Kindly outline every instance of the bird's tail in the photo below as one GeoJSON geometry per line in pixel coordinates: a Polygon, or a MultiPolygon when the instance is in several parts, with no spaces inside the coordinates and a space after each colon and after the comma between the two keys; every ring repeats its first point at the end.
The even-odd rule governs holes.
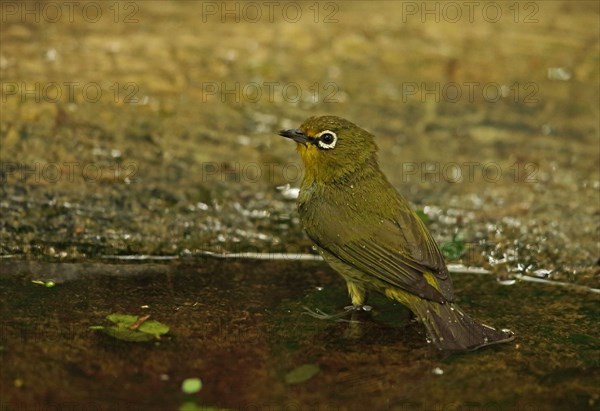
{"type": "Polygon", "coordinates": [[[455,351],[474,350],[485,346],[512,341],[516,337],[511,330],[498,330],[476,321],[466,314],[455,303],[441,303],[425,300],[420,300],[415,304],[411,304],[410,308],[425,326],[427,330],[429,338],[440,350],[455,351]]]}

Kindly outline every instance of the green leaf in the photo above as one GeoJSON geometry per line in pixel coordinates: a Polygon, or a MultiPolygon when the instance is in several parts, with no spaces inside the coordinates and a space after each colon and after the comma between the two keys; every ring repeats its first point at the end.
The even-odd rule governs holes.
{"type": "Polygon", "coordinates": [[[416,212],[417,216],[421,219],[423,223],[427,223],[429,222],[429,218],[427,214],[425,214],[425,212],[421,209],[417,209],[416,212]]]}
{"type": "Polygon", "coordinates": [[[182,391],[187,394],[194,394],[200,391],[202,387],[202,381],[198,378],[187,378],[189,379],[185,379],[182,383],[182,391]]]}
{"type": "Polygon", "coordinates": [[[205,409],[204,407],[200,406],[195,402],[185,402],[179,407],[178,411],[204,411],[205,409]]]}
{"type": "Polygon", "coordinates": [[[152,335],[157,338],[160,338],[161,335],[167,334],[170,330],[168,326],[152,319],[141,324],[138,328],[138,330],[144,333],[152,335]]]}
{"type": "MultiPolygon", "coordinates": [[[[154,320],[149,320],[142,322],[136,330],[144,333],[149,334],[158,338],[162,335],[168,333],[170,329],[167,325],[154,320]]],[[[129,328],[137,322],[139,317],[133,315],[121,314],[109,314],[106,318],[111,321],[115,323],[119,327],[124,327],[129,328]]]]}
{"type": "Polygon", "coordinates": [[[179,407],[178,411],[228,411],[230,410],[226,409],[216,407],[208,406],[204,406],[200,405],[193,401],[189,401],[184,403],[179,407]]]}
{"type": "Polygon", "coordinates": [[[134,315],[112,313],[105,318],[114,323],[114,325],[109,327],[99,326],[91,326],[90,329],[101,331],[115,338],[126,341],[135,342],[141,342],[152,341],[169,332],[169,327],[157,321],[151,320],[143,322],[135,329],[130,328],[139,321],[139,317],[134,315]]]}
{"type": "Polygon", "coordinates": [[[456,259],[460,257],[464,253],[465,249],[465,243],[461,236],[456,233],[453,237],[452,241],[444,243],[441,248],[441,251],[444,256],[449,259],[456,259]]]}
{"type": "Polygon", "coordinates": [[[314,376],[320,372],[319,366],[315,364],[305,364],[295,368],[289,372],[285,376],[285,382],[288,384],[299,384],[304,382],[310,379],[314,376]]]}
{"type": "Polygon", "coordinates": [[[46,286],[44,287],[51,288],[53,287],[57,284],[52,280],[47,281],[35,280],[30,281],[34,284],[39,285],[46,286]]]}
{"type": "Polygon", "coordinates": [[[137,330],[132,330],[128,328],[120,327],[108,327],[101,331],[111,336],[120,340],[132,342],[144,342],[151,341],[155,339],[155,337],[149,334],[144,333],[137,330]]]}
{"type": "Polygon", "coordinates": [[[130,327],[132,325],[137,321],[138,317],[139,316],[123,314],[118,314],[114,313],[116,314],[110,314],[105,318],[114,323],[118,326],[126,327],[130,327]]]}

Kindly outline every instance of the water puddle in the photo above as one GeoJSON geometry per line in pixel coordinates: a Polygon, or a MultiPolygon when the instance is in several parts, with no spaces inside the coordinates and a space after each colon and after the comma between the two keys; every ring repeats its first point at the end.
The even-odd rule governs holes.
{"type": "Polygon", "coordinates": [[[514,329],[518,337],[513,343],[463,355],[447,357],[437,352],[425,339],[424,331],[405,308],[374,294],[368,303],[374,308],[357,322],[320,320],[306,314],[305,308],[338,314],[348,302],[343,281],[321,261],[308,261],[305,255],[268,260],[212,257],[164,262],[138,255],[136,262],[96,260],[92,262],[54,263],[4,260],[0,262],[2,390],[0,409],[175,410],[191,404],[243,410],[364,410],[366,397],[372,409],[443,409],[468,405],[480,409],[554,409],[561,404],[585,409],[597,406],[600,362],[597,320],[600,315],[598,294],[577,289],[521,281],[507,288],[488,275],[454,274],[454,279],[462,308],[488,324],[514,329]],[[121,341],[89,328],[95,325],[111,325],[104,317],[113,313],[146,316],[169,326],[169,333],[150,342],[138,343],[121,341]],[[189,378],[201,378],[202,390],[192,394],[182,392],[182,383],[189,378]]]}

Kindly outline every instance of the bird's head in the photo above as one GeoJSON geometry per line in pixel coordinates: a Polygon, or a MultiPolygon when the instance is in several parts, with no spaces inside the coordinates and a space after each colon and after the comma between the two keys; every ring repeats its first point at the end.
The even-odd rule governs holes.
{"type": "Polygon", "coordinates": [[[304,121],[298,129],[280,130],[279,135],[294,140],[297,144],[297,149],[303,161],[306,171],[305,178],[320,183],[326,183],[358,170],[371,160],[376,164],[376,155],[377,149],[373,135],[349,121],[336,116],[322,116],[318,117],[311,117],[304,121]]]}

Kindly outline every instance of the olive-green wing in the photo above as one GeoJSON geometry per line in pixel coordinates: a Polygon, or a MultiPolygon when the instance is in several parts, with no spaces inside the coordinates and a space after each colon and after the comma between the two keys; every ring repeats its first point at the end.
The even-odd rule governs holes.
{"type": "Polygon", "coordinates": [[[359,271],[366,276],[372,276],[392,286],[398,287],[420,297],[440,302],[453,301],[454,297],[452,286],[442,254],[423,223],[407,204],[403,204],[402,211],[390,219],[380,220],[377,225],[370,222],[355,222],[352,227],[345,227],[346,235],[342,235],[338,238],[311,238],[322,248],[344,263],[359,271]],[[430,282],[425,278],[428,272],[430,282]]]}

